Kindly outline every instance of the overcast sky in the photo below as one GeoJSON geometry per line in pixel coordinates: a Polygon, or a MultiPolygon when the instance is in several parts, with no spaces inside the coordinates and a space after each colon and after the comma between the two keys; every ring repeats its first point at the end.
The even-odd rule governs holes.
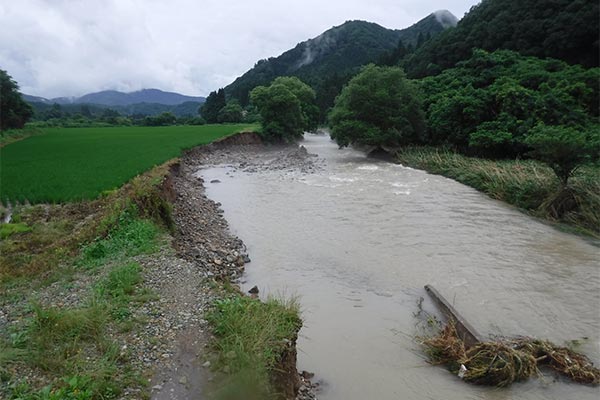
{"type": "Polygon", "coordinates": [[[299,1],[237,0],[0,0],[0,69],[5,69],[19,84],[23,93],[45,97],[78,96],[91,92],[109,89],[132,91],[144,88],[156,88],[191,95],[206,95],[211,91],[228,84],[251,67],[260,59],[277,56],[297,44],[347,20],[359,19],[374,22],[388,28],[401,29],[409,26],[436,10],[447,9],[460,19],[477,0],[306,0],[299,1]]]}

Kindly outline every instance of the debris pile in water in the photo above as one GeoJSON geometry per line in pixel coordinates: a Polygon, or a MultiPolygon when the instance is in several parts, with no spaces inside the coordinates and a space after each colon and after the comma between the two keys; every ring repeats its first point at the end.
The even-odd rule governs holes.
{"type": "Polygon", "coordinates": [[[446,364],[452,372],[457,373],[464,380],[475,384],[496,386],[500,387],[509,385],[514,382],[526,380],[530,377],[539,375],[538,367],[548,367],[578,383],[597,385],[600,383],[600,372],[586,356],[575,352],[569,348],[557,346],[547,341],[525,337],[478,343],[467,349],[458,334],[453,323],[449,323],[444,326],[438,334],[421,340],[432,363],[437,364],[446,364]]]}

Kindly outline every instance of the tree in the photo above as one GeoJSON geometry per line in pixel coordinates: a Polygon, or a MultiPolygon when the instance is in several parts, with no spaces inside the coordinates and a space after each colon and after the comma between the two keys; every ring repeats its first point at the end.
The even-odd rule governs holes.
{"type": "Polygon", "coordinates": [[[332,128],[332,137],[340,147],[351,145],[375,146],[385,148],[394,148],[403,145],[420,142],[424,129],[424,118],[421,104],[416,90],[406,77],[403,71],[396,67],[379,67],[371,64],[363,68],[361,72],[352,79],[337,98],[333,109],[329,116],[330,127],[332,128]]]}
{"type": "Polygon", "coordinates": [[[522,141],[534,127],[540,123],[550,126],[588,127],[598,123],[598,106],[600,95],[598,80],[600,68],[585,69],[580,66],[571,66],[559,60],[529,57],[507,50],[499,50],[492,53],[475,48],[470,58],[434,77],[428,77],[417,81],[421,92],[428,125],[427,144],[446,145],[466,154],[496,158],[512,158],[521,156],[531,148],[522,141]]]}
{"type": "Polygon", "coordinates": [[[597,161],[600,157],[600,134],[597,126],[589,132],[582,131],[582,130],[564,126],[549,126],[542,124],[538,124],[523,141],[532,148],[530,155],[534,158],[546,163],[555,173],[561,181],[563,188],[567,186],[568,180],[572,175],[582,164],[592,161],[597,161]]]}
{"type": "Polygon", "coordinates": [[[252,90],[250,97],[252,105],[256,107],[261,115],[263,128],[262,134],[265,139],[271,141],[278,141],[283,140],[288,142],[301,139],[304,131],[316,127],[318,116],[318,109],[315,103],[315,93],[310,87],[295,77],[279,77],[273,81],[270,86],[259,86],[252,90]]]}
{"type": "Polygon", "coordinates": [[[218,111],[218,123],[238,123],[242,121],[243,117],[243,110],[241,106],[238,101],[234,99],[230,101],[223,107],[218,111]]]}
{"type": "Polygon", "coordinates": [[[163,126],[174,125],[177,120],[176,116],[170,112],[164,112],[156,116],[149,116],[144,119],[144,125],[149,126],[163,126]]]}
{"type": "Polygon", "coordinates": [[[106,108],[102,113],[101,115],[101,119],[102,121],[112,125],[116,125],[117,123],[117,119],[122,116],[119,112],[110,108],[106,108]]]}
{"type": "Polygon", "coordinates": [[[81,108],[81,115],[86,118],[92,118],[93,116],[88,105],[86,104],[82,105],[81,104],[80,110],[81,108]]]}
{"type": "Polygon", "coordinates": [[[225,93],[222,88],[217,91],[214,91],[210,93],[205,102],[199,109],[199,112],[204,119],[209,123],[217,123],[218,121],[219,112],[222,108],[226,106],[226,102],[225,93]]]}
{"type": "Polygon", "coordinates": [[[30,105],[23,100],[18,90],[19,89],[18,85],[6,71],[0,69],[0,130],[12,129],[17,128],[22,128],[26,122],[30,119],[33,114],[33,111],[30,105]]]}
{"type": "Polygon", "coordinates": [[[489,51],[500,49],[508,49],[527,55],[543,58],[549,57],[563,60],[571,64],[580,64],[590,68],[599,66],[598,18],[600,5],[597,1],[585,0],[484,0],[474,7],[461,19],[456,28],[446,30],[429,41],[425,41],[412,56],[407,58],[403,64],[409,76],[413,78],[435,75],[440,71],[455,66],[458,62],[469,58],[473,48],[480,48],[489,51]],[[439,68],[429,68],[436,64],[439,68]]]}

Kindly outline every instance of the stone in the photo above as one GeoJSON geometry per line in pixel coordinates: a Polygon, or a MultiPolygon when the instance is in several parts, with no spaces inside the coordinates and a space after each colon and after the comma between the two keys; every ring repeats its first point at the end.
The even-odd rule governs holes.
{"type": "Polygon", "coordinates": [[[259,292],[259,290],[257,286],[256,285],[252,287],[248,292],[248,293],[253,294],[258,294],[259,292]]]}

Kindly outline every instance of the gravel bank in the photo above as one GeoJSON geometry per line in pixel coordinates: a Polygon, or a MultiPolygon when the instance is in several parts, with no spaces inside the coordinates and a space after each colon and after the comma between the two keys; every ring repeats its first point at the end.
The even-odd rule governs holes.
{"type": "MultiPolygon", "coordinates": [[[[233,282],[238,280],[250,258],[241,239],[231,234],[219,204],[207,198],[203,181],[198,172],[201,168],[225,164],[236,170],[250,173],[265,170],[301,171],[310,174],[323,166],[317,158],[307,153],[305,147],[289,146],[279,146],[267,147],[259,144],[254,134],[245,134],[222,142],[193,149],[183,156],[180,163],[173,170],[173,190],[176,195],[173,212],[177,231],[173,242],[175,254],[165,248],[158,259],[155,254],[142,261],[148,274],[146,282],[161,297],[157,319],[148,324],[166,345],[153,355],[157,372],[152,382],[154,400],[201,398],[200,393],[212,378],[206,366],[210,363],[205,350],[209,339],[209,328],[202,316],[218,295],[211,284],[214,279],[228,279],[233,282]]],[[[301,384],[297,399],[315,399],[315,388],[305,374],[299,376],[301,384]]]]}

